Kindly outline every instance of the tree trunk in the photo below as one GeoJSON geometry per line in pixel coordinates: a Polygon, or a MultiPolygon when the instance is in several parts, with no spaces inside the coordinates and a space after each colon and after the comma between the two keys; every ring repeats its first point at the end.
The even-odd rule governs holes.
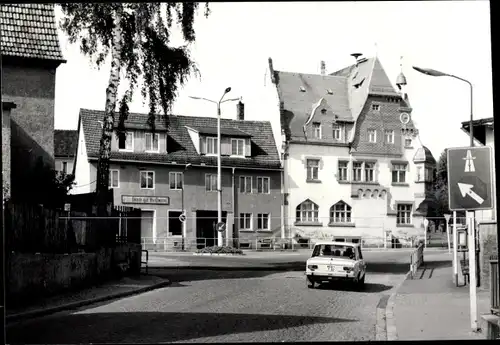
{"type": "Polygon", "coordinates": [[[111,143],[114,126],[114,115],[117,99],[118,86],[120,81],[120,71],[121,67],[120,62],[121,42],[120,15],[117,10],[114,20],[113,39],[111,50],[111,64],[109,82],[106,92],[105,114],[102,126],[102,136],[100,142],[100,147],[97,171],[97,189],[96,187],[97,215],[100,217],[108,216],[107,207],[109,184],[109,167],[111,147],[111,143]]]}

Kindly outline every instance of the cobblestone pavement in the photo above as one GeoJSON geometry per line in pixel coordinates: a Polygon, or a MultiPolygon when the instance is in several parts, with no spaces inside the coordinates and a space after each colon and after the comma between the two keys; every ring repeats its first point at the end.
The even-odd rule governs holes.
{"type": "Polygon", "coordinates": [[[113,343],[202,342],[234,342],[332,341],[345,340],[350,341],[375,340],[376,309],[381,297],[390,294],[392,290],[403,278],[404,274],[392,274],[386,270],[398,266],[380,262],[371,265],[374,272],[368,274],[365,291],[358,292],[346,285],[338,285],[332,288],[307,289],[303,271],[278,272],[274,271],[231,271],[166,268],[152,269],[152,274],[169,278],[173,283],[168,287],[73,312],[63,312],[39,319],[12,324],[7,330],[7,342],[12,343],[113,343]]]}
{"type": "MultiPolygon", "coordinates": [[[[456,287],[453,280],[451,254],[443,253],[443,254],[425,255],[425,270],[420,269],[415,279],[405,281],[396,296],[394,312],[398,336],[398,340],[448,340],[471,339],[485,339],[484,333],[471,333],[469,298],[469,286],[461,287],[456,287]]],[[[489,304],[489,292],[478,289],[477,293],[478,311],[478,323],[481,314],[487,312],[489,304]]]]}

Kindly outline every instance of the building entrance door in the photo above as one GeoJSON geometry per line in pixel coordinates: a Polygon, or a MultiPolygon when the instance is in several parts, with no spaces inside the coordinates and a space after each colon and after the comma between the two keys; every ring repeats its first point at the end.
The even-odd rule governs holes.
{"type": "Polygon", "coordinates": [[[150,243],[154,243],[153,235],[154,233],[154,222],[155,212],[153,211],[141,210],[141,236],[145,241],[146,244],[150,243]]]}

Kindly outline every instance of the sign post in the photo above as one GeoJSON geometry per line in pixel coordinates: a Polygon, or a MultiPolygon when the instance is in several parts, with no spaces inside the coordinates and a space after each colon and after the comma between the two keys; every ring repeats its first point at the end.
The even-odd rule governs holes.
{"type": "Polygon", "coordinates": [[[458,286],[458,262],[457,264],[458,256],[458,245],[457,224],[457,218],[456,211],[453,211],[453,266],[454,278],[457,288],[458,286]]]}
{"type": "Polygon", "coordinates": [[[451,216],[450,214],[444,214],[445,219],[446,223],[447,243],[448,241],[448,253],[451,253],[450,233],[449,226],[449,220],[451,216]]]}
{"type": "Polygon", "coordinates": [[[429,221],[426,219],[424,219],[424,229],[425,227],[424,236],[425,236],[424,239],[424,249],[428,248],[427,247],[427,234],[429,221]]]}
{"type": "Polygon", "coordinates": [[[476,290],[477,289],[476,262],[475,227],[474,211],[479,210],[492,209],[493,205],[493,185],[491,169],[491,147],[474,147],[450,148],[447,150],[448,172],[449,209],[453,211],[462,210],[467,211],[468,235],[469,269],[470,284],[469,282],[471,326],[473,331],[478,331],[476,290]]]}

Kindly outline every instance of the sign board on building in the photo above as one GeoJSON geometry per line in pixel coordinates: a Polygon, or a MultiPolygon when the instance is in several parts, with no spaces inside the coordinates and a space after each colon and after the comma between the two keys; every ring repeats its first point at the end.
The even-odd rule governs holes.
{"type": "Polygon", "coordinates": [[[69,203],[65,203],[64,206],[64,211],[69,212],[71,208],[71,204],[69,203]]]}
{"type": "Polygon", "coordinates": [[[169,205],[169,197],[151,196],[138,196],[122,195],[122,203],[127,204],[154,204],[169,205]]]}
{"type": "Polygon", "coordinates": [[[491,147],[465,147],[463,148],[449,148],[447,153],[448,171],[448,179],[449,209],[453,211],[462,210],[477,210],[492,209],[493,205],[493,196],[491,164],[491,147]]]}

